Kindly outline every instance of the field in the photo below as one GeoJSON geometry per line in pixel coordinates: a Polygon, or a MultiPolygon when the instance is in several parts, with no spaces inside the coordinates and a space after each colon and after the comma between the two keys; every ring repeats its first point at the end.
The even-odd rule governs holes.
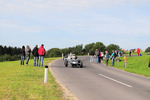
{"type": "MultiPolygon", "coordinates": [[[[46,84],[44,84],[44,72],[45,68],[38,67],[34,67],[33,64],[33,59],[31,59],[28,66],[25,65],[23,66],[20,65],[20,61],[4,62],[0,62],[0,100],[62,100],[63,98],[63,94],[58,85],[53,77],[49,72],[48,75],[48,83],[46,84]]],[[[59,58],[45,58],[44,61],[44,65],[45,65],[53,60],[58,59],[59,58]]]]}
{"type": "MultiPolygon", "coordinates": [[[[124,62],[123,61],[119,62],[116,62],[115,60],[115,66],[114,67],[119,69],[134,73],[142,75],[149,77],[150,77],[150,69],[148,67],[150,55],[146,55],[146,53],[142,53],[142,56],[131,57],[127,57],[128,61],[127,59],[127,68],[124,68],[124,62]]],[[[112,66],[112,62],[113,61],[109,60],[109,66],[112,66]]],[[[121,60],[123,60],[123,57],[120,57],[121,60]]],[[[105,61],[104,62],[105,64],[105,61]]]]}

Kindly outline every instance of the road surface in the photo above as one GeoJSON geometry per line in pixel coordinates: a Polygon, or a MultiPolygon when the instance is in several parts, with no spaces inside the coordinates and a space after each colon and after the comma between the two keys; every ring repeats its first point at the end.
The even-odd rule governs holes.
{"type": "Polygon", "coordinates": [[[70,64],[68,67],[64,67],[64,63],[62,59],[57,60],[53,62],[51,66],[53,71],[59,80],[76,96],[81,100],[150,100],[150,78],[144,77],[145,76],[136,75],[131,73],[125,72],[115,68],[106,66],[103,64],[98,64],[90,63],[89,61],[89,57],[81,57],[78,59],[82,59],[84,64],[84,67],[82,68],[72,68],[70,64]]]}

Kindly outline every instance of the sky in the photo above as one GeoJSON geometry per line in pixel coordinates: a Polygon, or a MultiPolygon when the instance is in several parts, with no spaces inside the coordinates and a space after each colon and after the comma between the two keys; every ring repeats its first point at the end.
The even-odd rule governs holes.
{"type": "Polygon", "coordinates": [[[44,44],[46,50],[53,48],[62,48],[71,47],[82,44],[84,45],[95,42],[101,42],[107,46],[112,43],[118,45],[122,48],[127,50],[137,48],[145,49],[150,46],[150,0],[0,0],[0,45],[7,46],[17,47],[21,47],[24,45],[29,45],[32,49],[36,45],[44,44]]]}

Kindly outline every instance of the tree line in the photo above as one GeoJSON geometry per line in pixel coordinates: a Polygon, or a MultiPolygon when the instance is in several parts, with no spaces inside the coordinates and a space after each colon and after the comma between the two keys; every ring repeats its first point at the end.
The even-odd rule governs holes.
{"type": "Polygon", "coordinates": [[[115,44],[111,44],[107,46],[106,46],[101,42],[95,42],[97,43],[92,43],[88,44],[83,47],[82,43],[81,45],[77,45],[73,47],[70,47],[61,49],[57,48],[53,48],[47,51],[46,53],[46,57],[61,57],[63,52],[63,55],[68,55],[66,54],[72,53],[78,55],[86,55],[91,52],[92,48],[93,50],[98,49],[102,52],[105,52],[107,50],[111,55],[112,50],[119,50],[120,48],[120,46],[115,44]]]}
{"type": "MultiPolygon", "coordinates": [[[[111,53],[111,50],[116,50],[121,48],[119,46],[114,44],[110,44],[110,45],[106,47],[102,42],[98,42],[94,43],[91,43],[84,46],[86,47],[83,47],[83,44],[74,46],[75,47],[61,48],[63,49],[56,48],[52,48],[46,51],[46,55],[45,56],[46,58],[51,57],[61,57],[63,52],[63,55],[68,55],[66,54],[72,53],[78,55],[86,55],[91,52],[92,49],[98,49],[102,52],[104,52],[106,50],[111,53]]],[[[10,47],[9,45],[9,47],[0,45],[0,59],[1,63],[3,61],[11,61],[20,60],[20,54],[21,48],[14,47],[10,47]]],[[[30,58],[33,58],[32,52],[30,58]]]]}
{"type": "Polygon", "coordinates": [[[14,47],[8,46],[10,47],[0,45],[0,61],[13,61],[21,59],[20,58],[20,52],[21,48],[14,47]]]}
{"type": "MultiPolygon", "coordinates": [[[[101,42],[95,42],[97,43],[92,43],[88,44],[83,47],[83,44],[74,46],[73,47],[63,48],[62,49],[58,48],[52,48],[46,51],[46,55],[45,56],[46,58],[51,57],[61,57],[63,52],[63,55],[68,55],[66,54],[72,53],[78,55],[88,55],[88,53],[90,53],[92,49],[94,49],[92,50],[98,49],[102,52],[105,52],[107,50],[111,55],[113,49],[114,50],[120,50],[120,46],[115,44],[110,44],[107,46],[105,45],[101,42]]],[[[8,47],[0,45],[0,61],[12,61],[19,60],[20,58],[20,52],[21,48],[13,47],[8,46],[10,47],[8,47]]],[[[145,52],[150,52],[150,47],[148,47],[145,52]]],[[[31,53],[31,58],[33,58],[33,56],[31,53]]]]}

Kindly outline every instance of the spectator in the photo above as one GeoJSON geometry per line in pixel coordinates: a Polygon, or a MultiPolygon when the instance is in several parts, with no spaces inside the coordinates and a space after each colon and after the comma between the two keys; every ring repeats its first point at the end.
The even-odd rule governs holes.
{"type": "Polygon", "coordinates": [[[117,55],[118,56],[119,51],[117,50],[119,49],[115,50],[115,52],[117,55]]]}
{"type": "Polygon", "coordinates": [[[90,63],[91,61],[93,64],[94,60],[94,57],[95,53],[93,49],[92,50],[90,54],[91,55],[90,59],[90,63]]]}
{"type": "Polygon", "coordinates": [[[120,49],[118,52],[118,57],[122,56],[121,55],[120,49]]]}
{"type": "Polygon", "coordinates": [[[38,45],[36,45],[32,52],[32,53],[34,57],[34,66],[36,66],[37,65],[38,67],[38,56],[39,58],[38,51],[38,45]]]}
{"type": "Polygon", "coordinates": [[[112,66],[114,66],[115,60],[115,54],[114,50],[112,50],[112,54],[110,58],[112,59],[112,66]]]}
{"type": "Polygon", "coordinates": [[[25,51],[25,46],[22,46],[21,53],[21,65],[24,65],[25,51]]]}
{"type": "Polygon", "coordinates": [[[25,50],[26,58],[26,65],[28,65],[30,57],[31,50],[29,46],[27,45],[25,50]]]}
{"type": "Polygon", "coordinates": [[[123,51],[120,51],[120,56],[123,56],[123,51]]]}
{"type": "Polygon", "coordinates": [[[138,57],[140,54],[140,49],[138,47],[137,51],[138,57]]]}
{"type": "Polygon", "coordinates": [[[126,55],[125,54],[123,61],[124,59],[124,66],[126,69],[127,59],[126,55]]]}
{"type": "Polygon", "coordinates": [[[119,56],[118,55],[118,50],[115,50],[114,53],[115,57],[119,56]]]}
{"type": "Polygon", "coordinates": [[[129,55],[131,58],[131,53],[132,53],[130,49],[129,55]]]}
{"type": "Polygon", "coordinates": [[[98,58],[99,61],[97,62],[101,63],[101,57],[102,59],[101,52],[99,50],[99,60],[98,58]]]}
{"type": "Polygon", "coordinates": [[[106,55],[106,64],[108,67],[109,55],[108,51],[105,51],[106,55]]]}
{"type": "Polygon", "coordinates": [[[45,54],[45,52],[44,45],[42,44],[38,51],[39,57],[39,65],[38,65],[40,68],[40,64],[41,62],[41,67],[43,67],[43,62],[45,54]]]}
{"type": "Polygon", "coordinates": [[[99,53],[98,49],[96,49],[95,54],[95,63],[98,63],[98,59],[99,53]]]}

